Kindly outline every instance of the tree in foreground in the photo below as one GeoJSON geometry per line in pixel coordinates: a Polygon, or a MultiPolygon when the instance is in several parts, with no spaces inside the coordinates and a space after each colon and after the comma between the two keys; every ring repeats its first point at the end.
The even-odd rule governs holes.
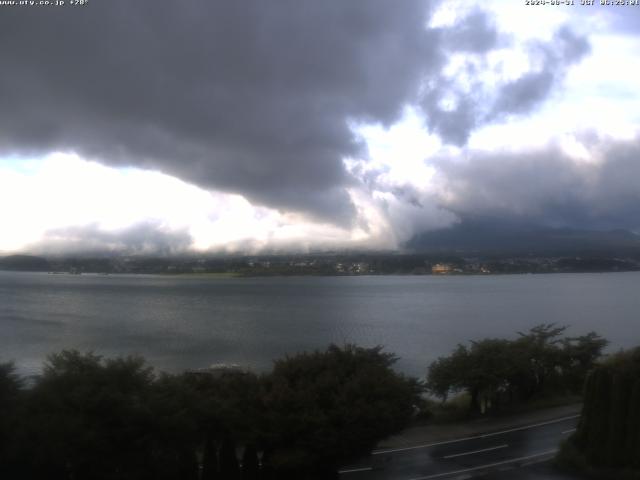
{"type": "Polygon", "coordinates": [[[413,417],[415,404],[419,403],[421,387],[416,380],[405,377],[391,369],[397,357],[382,351],[382,347],[362,348],[351,345],[340,347],[332,345],[325,351],[299,354],[276,362],[272,373],[265,378],[264,394],[265,410],[268,416],[267,435],[269,466],[279,471],[279,478],[332,478],[339,464],[349,458],[368,452],[382,439],[402,429],[413,417]]]}
{"type": "Polygon", "coordinates": [[[553,324],[544,324],[534,327],[514,340],[498,339],[487,339],[470,342],[470,346],[460,345],[447,357],[441,357],[429,366],[427,377],[427,387],[432,394],[446,400],[449,395],[465,391],[469,395],[471,412],[480,414],[503,405],[526,401],[549,392],[580,393],[587,374],[601,355],[607,341],[593,332],[580,337],[561,338],[567,327],[558,327],[553,324]]]}
{"type": "Polygon", "coordinates": [[[562,447],[559,457],[560,463],[581,469],[604,478],[631,479],[640,479],[640,347],[626,352],[621,352],[600,365],[589,374],[585,387],[585,395],[582,415],[576,431],[562,447]]]}
{"type": "Polygon", "coordinates": [[[255,445],[250,443],[245,447],[242,458],[242,480],[257,480],[260,478],[259,465],[258,454],[257,449],[255,445]]]}
{"type": "Polygon", "coordinates": [[[392,368],[396,358],[378,348],[362,348],[348,345],[343,348],[332,346],[325,351],[298,355],[277,361],[272,371],[266,375],[195,372],[176,375],[156,374],[140,357],[105,359],[95,354],[66,351],[50,356],[44,366],[43,373],[30,388],[23,389],[11,365],[0,365],[0,404],[7,415],[0,416],[0,470],[3,478],[26,478],[112,480],[216,479],[233,480],[334,478],[338,464],[350,457],[366,453],[381,439],[401,429],[409,422],[420,399],[421,387],[417,381],[396,373],[392,368]],[[240,468],[237,455],[244,451],[240,468]]]}
{"type": "Polygon", "coordinates": [[[16,450],[16,431],[20,428],[18,421],[20,415],[23,398],[22,381],[16,373],[13,363],[0,363],[0,478],[12,478],[20,469],[20,463],[17,457],[18,453],[16,450]]]}
{"type": "Polygon", "coordinates": [[[106,360],[90,353],[82,354],[76,351],[64,351],[49,357],[44,367],[44,372],[29,393],[21,425],[24,478],[73,479],[135,479],[194,478],[198,473],[193,442],[193,426],[181,405],[176,406],[174,393],[167,395],[167,388],[155,382],[153,371],[141,358],[131,357],[106,360]]]}

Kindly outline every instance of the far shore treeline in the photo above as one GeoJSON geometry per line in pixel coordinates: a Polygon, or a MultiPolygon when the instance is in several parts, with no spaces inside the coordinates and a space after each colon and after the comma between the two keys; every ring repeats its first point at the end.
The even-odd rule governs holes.
{"type": "Polygon", "coordinates": [[[414,253],[380,252],[361,252],[302,254],[223,255],[191,254],[169,256],[137,255],[97,255],[55,256],[11,255],[0,257],[0,270],[79,274],[86,273],[109,274],[154,274],[175,275],[194,274],[250,276],[325,276],[390,275],[443,275],[470,274],[565,273],[640,271],[640,249],[615,253],[589,250],[585,251],[506,254],[472,252],[465,254],[458,252],[414,253]]]}
{"type": "Polygon", "coordinates": [[[237,368],[207,369],[174,374],[158,373],[140,357],[111,358],[70,350],[48,356],[40,375],[28,381],[17,374],[12,363],[0,363],[0,478],[21,479],[202,479],[335,479],[340,464],[369,452],[381,440],[415,422],[431,418],[443,402],[453,396],[466,399],[467,415],[481,415],[549,396],[581,392],[583,382],[598,361],[607,342],[593,332],[579,337],[563,337],[565,328],[546,323],[520,334],[514,340],[486,339],[460,346],[428,366],[425,380],[408,377],[392,369],[397,357],[379,347],[365,348],[352,345],[330,346],[325,350],[288,356],[276,361],[271,371],[260,375],[237,368]]]}

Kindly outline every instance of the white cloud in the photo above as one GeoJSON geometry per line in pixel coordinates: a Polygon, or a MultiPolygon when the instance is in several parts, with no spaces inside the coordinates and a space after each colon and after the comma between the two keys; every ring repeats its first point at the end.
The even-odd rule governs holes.
{"type": "MultiPolygon", "coordinates": [[[[116,169],[85,160],[75,155],[57,153],[40,160],[0,160],[0,222],[3,232],[0,238],[0,252],[18,251],[27,248],[44,248],[47,241],[55,240],[56,248],[64,250],[65,239],[75,248],[80,248],[78,233],[97,231],[109,234],[107,238],[113,241],[121,234],[125,236],[138,225],[152,226],[167,234],[188,234],[192,239],[191,248],[195,250],[256,251],[264,249],[291,249],[303,251],[316,248],[333,248],[343,246],[390,248],[394,246],[381,227],[381,220],[355,189],[351,194],[359,212],[358,223],[351,229],[311,221],[303,216],[254,205],[240,195],[204,190],[162,173],[137,169],[116,169]]],[[[101,244],[87,241],[88,248],[99,248],[101,244]]]]}

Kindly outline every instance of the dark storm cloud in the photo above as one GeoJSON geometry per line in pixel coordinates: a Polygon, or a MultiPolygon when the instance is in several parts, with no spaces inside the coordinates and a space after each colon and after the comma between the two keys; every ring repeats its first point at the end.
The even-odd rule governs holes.
{"type": "MultiPolygon", "coordinates": [[[[4,8],[0,19],[0,154],[41,154],[57,150],[72,151],[110,165],[157,169],[201,186],[243,194],[255,203],[309,214],[344,225],[353,221],[355,210],[345,189],[356,181],[345,169],[342,158],[367,156],[348,125],[372,122],[386,126],[396,120],[406,103],[420,104],[428,127],[446,142],[463,146],[473,129],[508,116],[527,114],[552,94],[549,86],[586,53],[586,40],[562,29],[550,47],[536,46],[531,53],[542,57],[541,68],[493,92],[478,82],[461,90],[441,73],[450,54],[460,53],[480,57],[505,42],[488,15],[476,9],[450,28],[426,28],[435,1],[405,0],[400,4],[386,0],[306,0],[256,1],[94,0],[82,8],[4,8]],[[440,102],[449,94],[455,98],[454,106],[444,109],[440,102]]],[[[111,235],[94,228],[50,232],[47,241],[54,245],[94,245],[96,249],[116,245],[128,250],[180,249],[190,241],[186,234],[175,235],[149,225],[111,235]]],[[[394,196],[417,208],[427,203],[414,190],[395,189],[394,196]]],[[[473,83],[477,73],[471,64],[466,72],[473,83]]],[[[486,171],[500,168],[497,162],[486,171]]]]}
{"type": "MultiPolygon", "coordinates": [[[[472,131],[482,123],[481,112],[486,99],[482,84],[478,81],[464,89],[456,85],[456,81],[440,73],[431,78],[423,90],[420,100],[420,105],[426,117],[426,123],[430,130],[440,135],[445,142],[457,145],[464,145],[472,131]],[[445,109],[441,104],[442,99],[448,97],[452,98],[455,104],[445,109]]],[[[475,10],[451,27],[440,30],[442,41],[442,48],[447,54],[462,53],[481,55],[487,53],[499,43],[499,35],[495,26],[486,13],[475,10]]],[[[466,76],[472,79],[476,77],[476,67],[469,63],[466,67],[466,76]]]]}
{"type": "Polygon", "coordinates": [[[444,30],[443,41],[446,48],[451,51],[461,51],[477,53],[484,53],[495,47],[498,42],[498,33],[495,26],[487,13],[480,10],[475,10],[460,21],[452,28],[444,30]]]}
{"type": "MultiPolygon", "coordinates": [[[[529,47],[529,55],[539,67],[494,89],[474,80],[476,66],[472,63],[466,66],[465,76],[473,82],[464,88],[456,85],[456,80],[443,75],[436,77],[425,90],[421,102],[429,128],[449,143],[460,146],[464,145],[473,131],[477,128],[489,123],[501,121],[510,116],[530,114],[552,95],[554,87],[559,87],[569,67],[578,62],[591,50],[586,38],[576,34],[565,26],[556,32],[550,44],[536,42],[529,47]],[[442,105],[442,98],[452,98],[452,105],[446,108],[442,105]]],[[[500,39],[498,33],[485,14],[476,11],[452,29],[443,33],[444,45],[448,52],[485,53],[508,39],[500,39]]]]}
{"type": "Polygon", "coordinates": [[[550,94],[553,87],[558,86],[568,67],[582,59],[590,50],[590,46],[586,38],[577,35],[567,28],[561,28],[554,36],[550,45],[538,43],[532,47],[531,55],[541,57],[541,68],[504,85],[498,95],[490,118],[531,111],[543,102],[550,94]]]}
{"type": "Polygon", "coordinates": [[[30,251],[46,253],[102,253],[115,252],[131,254],[174,254],[183,252],[189,249],[192,244],[192,237],[185,231],[174,231],[166,229],[162,225],[152,222],[144,222],[120,230],[108,231],[102,229],[95,225],[57,229],[46,232],[41,242],[30,247],[30,251]]]}
{"type": "MultiPolygon", "coordinates": [[[[452,27],[438,30],[425,27],[433,6],[429,0],[405,0],[401,5],[387,0],[356,0],[323,2],[312,0],[253,1],[95,0],[83,8],[4,8],[0,17],[0,154],[36,154],[68,149],[104,163],[156,169],[202,186],[245,194],[252,202],[308,213],[346,225],[356,212],[344,188],[353,180],[342,165],[342,158],[365,154],[349,127],[349,121],[391,124],[408,102],[422,103],[428,127],[449,142],[462,145],[472,130],[482,124],[482,90],[475,96],[460,94],[455,108],[445,112],[437,103],[447,91],[440,72],[450,52],[481,54],[496,46],[500,36],[487,15],[476,10],[452,27]],[[418,94],[426,83],[433,83],[420,100],[418,94]]],[[[548,79],[531,77],[507,87],[498,103],[496,114],[525,113],[549,94],[548,79]]],[[[564,58],[558,58],[542,70],[555,79],[564,58]]]]}
{"type": "Polygon", "coordinates": [[[83,8],[5,8],[0,16],[0,105],[0,153],[37,153],[58,149],[74,151],[109,164],[158,169],[197,184],[245,194],[256,202],[310,213],[345,223],[354,211],[344,188],[350,181],[340,160],[361,151],[346,122],[351,119],[392,122],[416,90],[421,77],[437,70],[443,61],[438,48],[438,33],[425,29],[430,7],[429,1],[407,0],[400,5],[386,0],[315,1],[286,0],[275,2],[251,1],[95,0],[83,8]]]}
{"type": "Polygon", "coordinates": [[[640,227],[640,185],[637,180],[640,176],[640,138],[631,141],[591,140],[591,145],[586,146],[601,160],[596,163],[588,163],[571,159],[560,148],[553,146],[526,153],[503,153],[469,152],[466,161],[442,160],[437,162],[438,180],[447,194],[440,199],[441,205],[462,218],[485,218],[508,222],[515,221],[556,227],[561,226],[584,228],[625,228],[638,231],[640,227]]]}
{"type": "Polygon", "coordinates": [[[481,101],[473,97],[481,90],[475,89],[476,94],[468,93],[451,92],[448,79],[443,78],[423,97],[422,107],[425,112],[427,126],[446,142],[458,146],[465,145],[470,135],[481,123],[481,101]],[[450,109],[445,109],[439,104],[444,95],[453,95],[456,104],[450,109]]]}

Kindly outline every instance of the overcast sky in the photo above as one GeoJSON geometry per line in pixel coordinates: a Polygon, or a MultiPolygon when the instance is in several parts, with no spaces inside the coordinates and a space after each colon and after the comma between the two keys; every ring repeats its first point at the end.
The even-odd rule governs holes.
{"type": "Polygon", "coordinates": [[[306,250],[333,248],[398,248],[415,234],[478,218],[557,227],[640,230],[640,6],[622,6],[526,6],[524,1],[259,0],[91,0],[84,6],[0,6],[0,252],[118,251],[135,252],[306,250]]]}

